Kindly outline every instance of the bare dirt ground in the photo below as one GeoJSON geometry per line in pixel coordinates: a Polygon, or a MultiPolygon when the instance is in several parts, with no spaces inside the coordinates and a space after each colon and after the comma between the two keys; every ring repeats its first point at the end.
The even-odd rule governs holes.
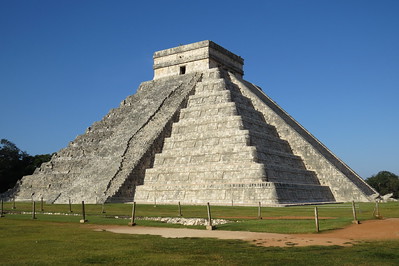
{"type": "Polygon", "coordinates": [[[133,227],[123,226],[98,225],[94,226],[94,230],[128,234],[136,234],[159,235],[166,238],[173,238],[196,237],[226,239],[237,239],[247,241],[259,246],[274,247],[303,246],[318,245],[329,246],[333,245],[348,246],[365,241],[382,240],[399,239],[399,218],[389,218],[391,219],[365,221],[360,224],[354,224],[345,228],[318,234],[289,234],[261,233],[241,231],[228,231],[216,230],[212,231],[206,230],[189,229],[134,226],[133,227]]]}

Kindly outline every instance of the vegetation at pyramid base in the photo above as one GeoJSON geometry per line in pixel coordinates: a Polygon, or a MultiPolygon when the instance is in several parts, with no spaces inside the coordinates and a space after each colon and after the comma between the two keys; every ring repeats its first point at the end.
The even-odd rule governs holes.
{"type": "Polygon", "coordinates": [[[32,156],[25,152],[20,150],[15,144],[10,141],[6,139],[1,139],[0,142],[0,193],[4,192],[11,188],[15,186],[16,182],[22,178],[23,176],[32,174],[36,168],[40,166],[43,162],[47,162],[51,159],[51,155],[49,154],[38,155],[32,156]]]}
{"type": "Polygon", "coordinates": [[[399,177],[395,174],[388,171],[380,171],[378,174],[374,175],[367,179],[366,180],[367,183],[375,189],[382,195],[387,195],[385,194],[393,193],[393,198],[399,199],[399,177]]]}

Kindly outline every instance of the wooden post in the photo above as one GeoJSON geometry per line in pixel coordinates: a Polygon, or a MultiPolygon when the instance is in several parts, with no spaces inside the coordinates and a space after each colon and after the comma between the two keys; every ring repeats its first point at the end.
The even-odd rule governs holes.
{"type": "Polygon", "coordinates": [[[127,224],[130,226],[132,226],[136,225],[135,220],[136,203],[137,202],[133,202],[132,211],[131,221],[127,224]]]}
{"type": "Polygon", "coordinates": [[[262,219],[261,208],[261,202],[259,202],[258,207],[258,219],[262,219]]]}
{"type": "Polygon", "coordinates": [[[359,220],[357,219],[356,208],[355,203],[356,202],[352,201],[352,205],[353,219],[354,217],[353,223],[356,224],[360,224],[359,220]]]}
{"type": "Polygon", "coordinates": [[[35,212],[36,212],[35,201],[33,201],[32,204],[32,219],[36,219],[35,212]]]}
{"type": "Polygon", "coordinates": [[[15,198],[14,196],[13,198],[13,205],[12,209],[16,209],[15,198]]]}
{"type": "Polygon", "coordinates": [[[208,225],[206,227],[207,230],[213,230],[216,228],[212,225],[212,221],[211,214],[210,205],[208,201],[207,205],[208,221],[208,225]]]}
{"type": "Polygon", "coordinates": [[[0,213],[0,217],[4,217],[3,213],[4,213],[3,209],[4,210],[3,198],[1,201],[1,208],[0,213]]]}
{"type": "Polygon", "coordinates": [[[379,202],[377,201],[376,200],[375,212],[375,216],[376,218],[380,218],[379,206],[379,202]]]}
{"type": "Polygon", "coordinates": [[[178,203],[178,213],[179,211],[178,216],[182,216],[182,213],[180,201],[178,203]]]}
{"type": "Polygon", "coordinates": [[[85,205],[83,200],[82,203],[82,220],[81,218],[80,223],[85,223],[89,221],[87,219],[86,221],[85,210],[85,205]]]}
{"type": "Polygon", "coordinates": [[[316,206],[314,210],[315,218],[316,232],[319,232],[319,224],[318,213],[318,209],[316,206]]]}
{"type": "Polygon", "coordinates": [[[103,214],[106,213],[105,208],[105,203],[106,202],[102,203],[102,212],[103,214]]]}
{"type": "Polygon", "coordinates": [[[73,213],[71,212],[73,212],[72,209],[71,203],[71,199],[69,197],[69,212],[73,213]]]}
{"type": "Polygon", "coordinates": [[[41,209],[42,213],[44,210],[43,201],[43,197],[41,197],[41,209]]]}

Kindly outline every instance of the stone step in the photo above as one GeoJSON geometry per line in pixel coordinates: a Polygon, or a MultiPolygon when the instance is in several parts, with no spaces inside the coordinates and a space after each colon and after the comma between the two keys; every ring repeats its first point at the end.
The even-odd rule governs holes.
{"type": "MultiPolygon", "coordinates": [[[[264,145],[270,143],[274,143],[282,148],[276,150],[285,151],[291,153],[291,150],[287,141],[281,139],[277,136],[269,134],[265,131],[258,131],[243,129],[242,125],[240,124],[241,118],[240,116],[233,116],[229,117],[213,117],[209,119],[205,118],[193,119],[187,119],[181,120],[173,125],[173,127],[187,126],[192,125],[197,123],[203,125],[209,121],[217,123],[217,126],[214,125],[207,127],[207,130],[203,130],[187,132],[184,134],[178,134],[177,130],[174,131],[170,137],[165,139],[165,143],[176,141],[187,141],[208,139],[217,138],[224,138],[240,136],[249,136],[251,142],[251,146],[264,145]],[[234,126],[238,124],[238,129],[234,126]]],[[[274,127],[270,126],[271,131],[275,132],[274,127]]]]}
{"type": "Polygon", "coordinates": [[[207,117],[212,116],[228,116],[237,115],[237,110],[234,102],[227,102],[225,103],[211,104],[207,104],[195,106],[191,106],[181,110],[180,115],[180,119],[191,118],[207,117]]]}
{"type": "Polygon", "coordinates": [[[256,162],[256,154],[252,151],[243,151],[245,152],[227,153],[205,154],[186,156],[181,156],[177,155],[173,156],[166,156],[162,153],[155,156],[154,167],[158,167],[160,165],[177,165],[195,163],[223,162],[226,163],[241,161],[244,163],[249,162],[256,162]]]}
{"type": "Polygon", "coordinates": [[[185,134],[179,134],[175,133],[170,137],[165,139],[164,145],[164,149],[184,147],[196,147],[213,145],[238,144],[242,144],[249,145],[249,134],[247,130],[239,130],[232,128],[228,128],[223,130],[210,130],[206,131],[192,132],[185,134]]]}
{"type": "Polygon", "coordinates": [[[242,118],[244,128],[249,130],[251,132],[256,132],[265,133],[275,137],[279,138],[276,128],[274,126],[270,125],[265,122],[261,120],[255,119],[254,118],[243,115],[241,115],[241,120],[242,118]]]}
{"type": "Polygon", "coordinates": [[[282,151],[277,149],[273,149],[272,147],[264,145],[257,145],[259,146],[255,146],[258,153],[259,154],[269,155],[273,156],[277,156],[291,159],[296,160],[302,160],[300,156],[294,155],[293,153],[282,151]]]}
{"type": "Polygon", "coordinates": [[[231,101],[244,105],[248,106],[252,106],[252,103],[250,99],[248,98],[247,98],[240,93],[233,89],[230,90],[231,96],[231,101]]]}
{"type": "Polygon", "coordinates": [[[266,165],[267,180],[270,182],[291,183],[294,184],[307,184],[320,185],[320,184],[316,175],[315,172],[304,169],[291,168],[286,166],[282,166],[269,164],[270,165],[266,165]]]}
{"type": "Polygon", "coordinates": [[[206,146],[193,149],[185,148],[187,147],[177,148],[163,149],[162,153],[156,154],[156,156],[162,155],[166,157],[177,156],[194,156],[201,155],[224,154],[244,152],[247,152],[254,155],[256,154],[256,148],[252,146],[241,145],[231,144],[227,144],[225,145],[221,145],[209,147],[206,146]]]}
{"type": "Polygon", "coordinates": [[[308,188],[313,189],[317,189],[323,187],[329,188],[326,186],[307,184],[298,184],[279,182],[261,181],[263,182],[235,182],[225,183],[199,184],[201,183],[195,184],[190,183],[174,184],[168,184],[166,185],[161,183],[153,184],[147,186],[146,184],[137,187],[138,189],[149,190],[156,189],[159,191],[173,190],[177,191],[181,189],[186,188],[183,190],[200,189],[235,189],[260,188],[272,187],[281,188],[296,188],[301,190],[308,188]]]}
{"type": "Polygon", "coordinates": [[[251,134],[248,130],[232,128],[225,128],[222,130],[208,131],[192,132],[185,134],[172,134],[169,138],[165,138],[165,142],[181,141],[202,140],[214,138],[224,138],[240,136],[248,136],[251,134]]]}
{"type": "Polygon", "coordinates": [[[264,138],[260,144],[258,140],[254,145],[253,136],[246,130],[241,130],[229,129],[221,131],[218,130],[212,131],[192,132],[186,135],[180,134],[175,134],[165,140],[163,148],[165,149],[180,148],[194,148],[206,146],[224,145],[235,144],[233,145],[255,146],[259,155],[259,153],[272,154],[280,156],[290,157],[300,159],[298,156],[293,155],[289,146],[285,141],[278,139],[270,139],[264,138]]]}
{"type": "Polygon", "coordinates": [[[237,101],[236,106],[238,114],[244,117],[248,117],[254,120],[264,123],[266,123],[262,113],[261,113],[253,108],[252,105],[245,105],[238,102],[237,101]]]}
{"type": "Polygon", "coordinates": [[[288,142],[285,140],[280,139],[279,137],[262,132],[256,131],[247,131],[249,132],[250,140],[250,145],[253,146],[266,146],[271,148],[275,150],[279,150],[283,152],[289,153],[293,153],[290,147],[288,142]]]}
{"type": "Polygon", "coordinates": [[[265,181],[266,177],[265,173],[263,169],[248,169],[226,170],[210,169],[207,171],[202,171],[194,172],[196,171],[187,172],[189,171],[179,172],[173,171],[173,173],[171,168],[165,170],[163,173],[147,171],[146,174],[145,185],[149,185],[153,182],[162,182],[163,184],[178,183],[178,184],[187,183],[195,184],[202,183],[218,183],[241,182],[256,182],[265,181]]]}
{"type": "Polygon", "coordinates": [[[263,163],[266,165],[272,165],[270,164],[277,165],[291,168],[296,169],[306,170],[306,168],[301,159],[297,160],[286,157],[276,157],[268,155],[269,157],[265,159],[266,158],[262,155],[258,155],[257,160],[258,162],[263,163]]]}
{"type": "Polygon", "coordinates": [[[318,202],[320,203],[335,202],[335,199],[328,186],[315,185],[309,184],[301,184],[283,183],[285,182],[278,183],[274,183],[279,203],[283,204],[286,203],[290,204],[297,203],[301,203],[318,202]]]}
{"type": "Polygon", "coordinates": [[[241,163],[233,162],[229,164],[225,164],[220,162],[210,162],[206,164],[200,163],[191,163],[184,165],[178,165],[171,167],[167,165],[160,165],[156,167],[147,169],[146,172],[157,173],[162,173],[167,172],[171,173],[184,172],[194,172],[217,171],[231,171],[244,170],[242,171],[251,170],[263,170],[265,166],[262,164],[250,161],[252,162],[241,163]]]}
{"type": "Polygon", "coordinates": [[[231,96],[229,91],[227,90],[223,90],[225,91],[216,91],[207,93],[191,95],[189,98],[188,103],[188,107],[196,106],[200,105],[209,104],[214,104],[226,102],[231,102],[231,96]]]}
{"type": "Polygon", "coordinates": [[[195,94],[199,94],[217,91],[221,91],[226,90],[226,83],[224,79],[212,79],[210,80],[204,80],[196,85],[195,92],[195,94]]]}
{"type": "Polygon", "coordinates": [[[277,165],[282,165],[295,168],[302,169],[306,169],[304,164],[301,158],[292,154],[279,152],[271,149],[267,150],[264,147],[263,151],[261,148],[257,147],[257,157],[260,162],[264,162],[266,165],[270,163],[277,165]]]}
{"type": "MultiPolygon", "coordinates": [[[[240,134],[223,137],[218,137],[214,135],[200,133],[196,134],[192,134],[190,135],[199,137],[191,139],[178,141],[176,140],[170,140],[170,138],[166,139],[165,140],[163,148],[165,149],[180,148],[195,148],[207,146],[226,145],[233,144],[238,145],[249,146],[250,143],[248,133],[241,133],[240,130],[234,130],[233,132],[239,131],[240,134]]],[[[214,131],[214,133],[219,131],[214,131]]]]}
{"type": "Polygon", "coordinates": [[[206,203],[227,205],[227,202],[236,204],[257,205],[259,201],[263,204],[271,204],[298,203],[298,204],[311,202],[319,203],[336,202],[328,186],[313,185],[307,184],[293,184],[266,182],[233,182],[231,183],[193,184],[161,184],[145,185],[137,187],[137,192],[134,200],[139,203],[147,203],[154,202],[154,200],[161,201],[165,203],[176,204],[177,200],[184,204],[206,204],[206,203]]]}
{"type": "Polygon", "coordinates": [[[154,163],[154,167],[158,165],[172,164],[170,165],[193,163],[222,162],[228,163],[241,160],[248,161],[256,161],[256,151],[255,147],[248,146],[246,147],[241,147],[241,150],[235,151],[224,150],[223,148],[217,149],[207,149],[210,150],[206,153],[202,150],[198,152],[195,150],[181,149],[181,153],[164,151],[160,154],[156,154],[154,163]]]}
{"type": "Polygon", "coordinates": [[[241,116],[237,115],[233,115],[231,116],[212,116],[208,117],[188,118],[182,118],[177,122],[173,124],[176,125],[181,126],[200,125],[214,123],[228,123],[232,122],[236,124],[236,122],[240,122],[242,126],[242,121],[241,116]]]}
{"type": "Polygon", "coordinates": [[[225,121],[222,119],[217,119],[213,118],[206,122],[206,121],[202,120],[196,121],[192,119],[190,120],[182,120],[177,123],[173,124],[172,129],[172,135],[179,134],[188,134],[193,132],[197,132],[199,133],[203,132],[208,131],[212,132],[220,130],[227,130],[231,129],[242,130],[244,129],[242,121],[239,117],[236,117],[225,121]]]}

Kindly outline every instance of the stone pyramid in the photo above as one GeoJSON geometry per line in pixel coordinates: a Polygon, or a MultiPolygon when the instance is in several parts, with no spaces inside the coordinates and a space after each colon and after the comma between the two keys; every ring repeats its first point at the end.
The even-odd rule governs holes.
{"type": "Polygon", "coordinates": [[[78,202],[82,200],[89,202],[127,202],[175,204],[179,201],[184,204],[203,204],[207,202],[222,205],[233,204],[254,205],[260,202],[265,205],[279,205],[357,201],[369,201],[376,192],[370,187],[353,171],[273,101],[258,86],[243,80],[243,59],[209,40],[160,51],[154,54],[154,80],[142,83],[136,94],[129,97],[121,103],[120,107],[112,110],[100,121],[93,124],[84,134],[79,136],[64,149],[55,154],[49,163],[42,165],[33,175],[25,177],[8,195],[20,200],[42,197],[52,203],[78,202]]]}

